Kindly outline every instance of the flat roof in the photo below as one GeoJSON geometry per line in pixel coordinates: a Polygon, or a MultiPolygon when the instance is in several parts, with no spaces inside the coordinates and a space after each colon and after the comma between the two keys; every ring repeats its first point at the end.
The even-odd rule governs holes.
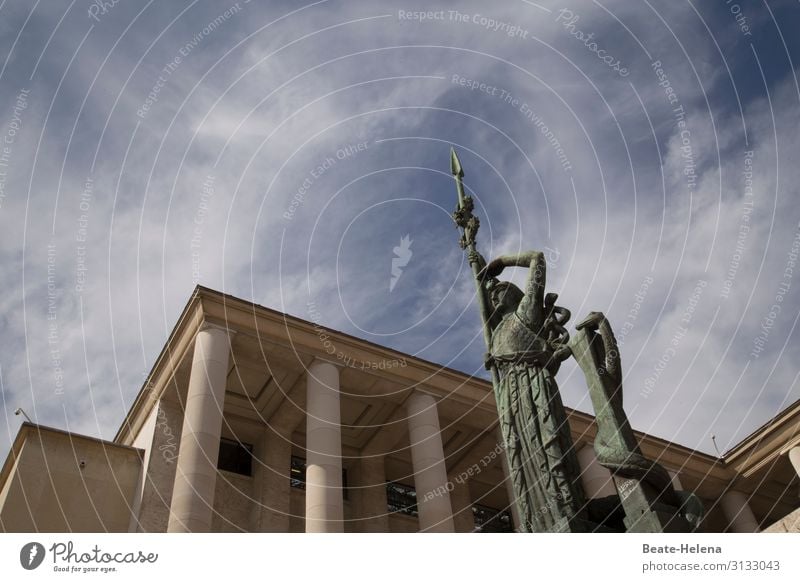
{"type": "Polygon", "coordinates": [[[105,447],[112,447],[117,449],[126,450],[137,454],[141,457],[143,450],[137,448],[115,442],[70,431],[27,421],[24,421],[20,426],[11,447],[8,455],[0,471],[0,491],[4,487],[15,461],[19,454],[21,448],[28,435],[32,433],[39,434],[46,432],[92,442],[105,447]]]}

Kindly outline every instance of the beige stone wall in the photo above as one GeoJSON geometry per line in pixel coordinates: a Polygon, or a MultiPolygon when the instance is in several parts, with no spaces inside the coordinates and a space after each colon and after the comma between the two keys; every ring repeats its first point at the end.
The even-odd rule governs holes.
{"type": "Polygon", "coordinates": [[[305,532],[305,496],[304,491],[296,488],[291,488],[290,497],[290,510],[289,531],[293,533],[300,533],[305,532]]]}
{"type": "Polygon", "coordinates": [[[136,436],[133,441],[132,446],[143,451],[143,468],[140,472],[134,499],[131,519],[128,532],[136,532],[138,528],[138,517],[141,509],[142,497],[147,476],[146,468],[149,466],[155,428],[158,418],[159,409],[156,403],[147,419],[136,436]]]}
{"type": "Polygon", "coordinates": [[[351,500],[344,500],[343,505],[343,517],[344,521],[343,526],[343,531],[346,533],[351,533],[360,532],[359,523],[354,521],[356,514],[353,501],[351,500]]]}
{"type": "Polygon", "coordinates": [[[43,461],[40,447],[33,443],[24,443],[21,448],[0,495],[0,529],[4,532],[23,532],[40,531],[39,523],[41,519],[33,510],[45,484],[45,479],[37,478],[35,474],[27,468],[21,465],[23,457],[27,457],[28,464],[37,463],[41,465],[43,461]]]}
{"type": "Polygon", "coordinates": [[[764,533],[800,533],[800,509],[797,509],[780,520],[763,530],[764,533]]]}
{"type": "Polygon", "coordinates": [[[172,495],[183,420],[183,412],[177,404],[162,400],[157,404],[158,408],[151,450],[142,492],[142,496],[138,519],[138,532],[166,532],[169,518],[169,511],[172,495]]]}
{"type": "Polygon", "coordinates": [[[415,517],[397,513],[397,514],[389,514],[389,527],[391,533],[414,533],[419,532],[419,522],[417,517],[415,517]]]}
{"type": "Polygon", "coordinates": [[[255,516],[253,531],[262,532],[288,532],[290,528],[290,484],[291,442],[287,437],[265,430],[262,436],[255,445],[253,467],[253,484],[254,498],[257,502],[254,512],[255,516]]]}
{"type": "Polygon", "coordinates": [[[58,431],[30,427],[14,467],[0,495],[0,529],[9,532],[127,532],[137,483],[141,467],[141,456],[136,450],[58,431]]]}

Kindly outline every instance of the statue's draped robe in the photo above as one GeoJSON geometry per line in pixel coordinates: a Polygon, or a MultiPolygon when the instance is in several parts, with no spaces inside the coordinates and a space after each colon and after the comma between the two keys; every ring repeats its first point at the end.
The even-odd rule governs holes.
{"type": "Polygon", "coordinates": [[[499,384],[495,389],[502,433],[505,443],[510,473],[517,501],[523,531],[553,531],[564,518],[570,518],[581,513],[585,502],[579,480],[580,471],[571,439],[569,425],[553,372],[557,367],[552,351],[544,340],[526,326],[517,314],[509,314],[494,330],[492,336],[491,362],[498,368],[499,384]]]}

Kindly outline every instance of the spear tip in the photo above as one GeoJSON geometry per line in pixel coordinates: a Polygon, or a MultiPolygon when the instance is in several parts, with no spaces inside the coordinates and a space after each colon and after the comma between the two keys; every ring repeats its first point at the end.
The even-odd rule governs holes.
{"type": "Polygon", "coordinates": [[[451,147],[451,172],[454,176],[459,178],[463,178],[464,174],[462,166],[454,148],[451,147]]]}

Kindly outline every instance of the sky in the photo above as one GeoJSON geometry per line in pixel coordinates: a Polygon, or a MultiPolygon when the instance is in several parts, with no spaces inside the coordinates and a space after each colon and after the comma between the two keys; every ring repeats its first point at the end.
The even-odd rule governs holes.
{"type": "MultiPolygon", "coordinates": [[[[112,439],[197,283],[484,378],[483,343],[473,280],[450,215],[457,204],[448,151],[457,148],[481,223],[477,247],[488,258],[537,248],[548,259],[548,287],[573,314],[569,329],[591,311],[605,312],[621,344],[625,405],[634,428],[709,453],[727,450],[800,397],[798,323],[800,311],[800,163],[800,94],[795,61],[800,61],[800,7],[787,1],[651,2],[389,2],[63,1],[1,0],[0,5],[0,385],[0,456],[5,457],[23,417],[13,415],[19,406],[38,423],[112,439]]],[[[557,375],[566,406],[592,411],[581,371],[569,360],[557,375]]],[[[502,275],[522,284],[526,271],[516,268],[502,275]]]]}

